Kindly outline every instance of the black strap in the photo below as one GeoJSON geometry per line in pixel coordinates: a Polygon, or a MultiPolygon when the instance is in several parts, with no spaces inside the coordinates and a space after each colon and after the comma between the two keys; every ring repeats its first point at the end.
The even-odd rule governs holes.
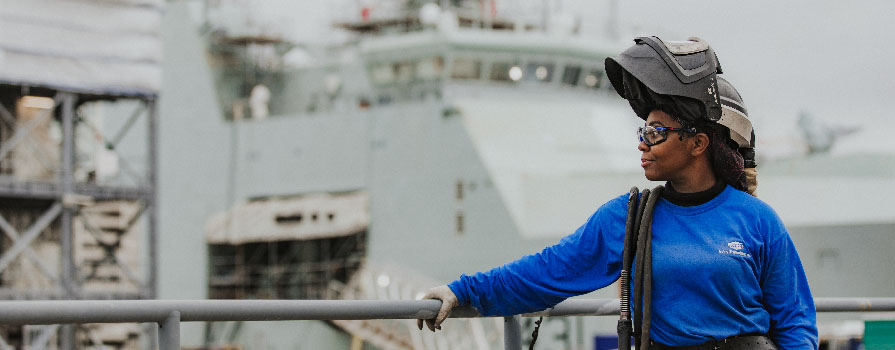
{"type": "Polygon", "coordinates": [[[532,339],[529,348],[529,350],[533,350],[538,336],[539,328],[542,322],[543,318],[543,316],[541,316],[535,323],[535,327],[532,333],[532,339]]]}

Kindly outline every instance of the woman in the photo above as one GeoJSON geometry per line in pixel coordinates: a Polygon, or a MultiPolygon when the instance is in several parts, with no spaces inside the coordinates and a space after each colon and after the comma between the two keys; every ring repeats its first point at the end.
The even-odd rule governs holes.
{"type": "MultiPolygon", "coordinates": [[[[730,84],[716,75],[722,73],[712,48],[697,38],[681,42],[665,42],[655,37],[643,37],[616,58],[606,58],[606,71],[617,92],[628,100],[636,114],[646,122],[638,131],[642,167],[647,180],[667,182],[652,212],[651,264],[652,271],[651,320],[646,330],[650,348],[703,347],[749,349],[817,349],[817,335],[814,304],[798,255],[782,222],[769,206],[753,196],[755,184],[753,154],[754,136],[739,94],[730,84]],[[747,345],[743,339],[766,341],[747,345]]],[[[448,285],[434,288],[424,297],[444,301],[436,319],[425,320],[429,330],[437,330],[454,306],[471,305],[484,315],[510,315],[546,309],[567,298],[608,286],[620,278],[629,195],[625,194],[605,203],[576,231],[553,246],[487,272],[463,276],[448,285]]]]}

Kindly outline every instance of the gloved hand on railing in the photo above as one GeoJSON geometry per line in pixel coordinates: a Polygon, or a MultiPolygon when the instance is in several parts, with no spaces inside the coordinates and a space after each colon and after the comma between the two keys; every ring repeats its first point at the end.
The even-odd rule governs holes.
{"type": "MultiPolygon", "coordinates": [[[[443,301],[441,307],[435,319],[426,319],[425,322],[428,328],[434,332],[436,329],[441,330],[441,324],[450,314],[451,310],[459,304],[457,297],[447,285],[444,285],[430,289],[421,299],[435,299],[443,301]]],[[[424,320],[420,319],[416,321],[419,329],[422,330],[424,320]]]]}

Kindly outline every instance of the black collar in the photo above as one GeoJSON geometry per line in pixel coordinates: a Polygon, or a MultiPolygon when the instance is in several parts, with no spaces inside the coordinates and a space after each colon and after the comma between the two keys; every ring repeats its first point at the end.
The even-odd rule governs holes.
{"type": "Polygon", "coordinates": [[[665,189],[662,194],[662,198],[664,198],[673,204],[686,207],[701,205],[711,200],[720,194],[726,187],[726,183],[720,180],[717,180],[714,186],[704,191],[692,193],[681,193],[676,191],[672,186],[670,182],[666,182],[665,189]]]}

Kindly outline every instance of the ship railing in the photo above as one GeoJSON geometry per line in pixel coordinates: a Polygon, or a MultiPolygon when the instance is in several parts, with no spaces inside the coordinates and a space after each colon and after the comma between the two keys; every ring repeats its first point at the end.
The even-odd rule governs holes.
{"type": "MultiPolygon", "coordinates": [[[[0,301],[0,324],[11,325],[38,325],[104,323],[154,323],[158,325],[158,345],[160,350],[171,350],[180,349],[180,322],[242,321],[331,320],[408,319],[427,319],[434,318],[441,304],[439,300],[408,300],[392,301],[370,300],[114,300],[53,300],[49,301],[0,301]]],[[[504,348],[516,350],[521,349],[522,335],[520,317],[602,316],[617,315],[619,308],[618,299],[570,299],[542,312],[504,317],[504,348]]],[[[815,298],[816,311],[821,312],[895,312],[895,298],[815,298]]],[[[451,318],[481,317],[476,310],[470,307],[459,307],[452,312],[451,318]]]]}

